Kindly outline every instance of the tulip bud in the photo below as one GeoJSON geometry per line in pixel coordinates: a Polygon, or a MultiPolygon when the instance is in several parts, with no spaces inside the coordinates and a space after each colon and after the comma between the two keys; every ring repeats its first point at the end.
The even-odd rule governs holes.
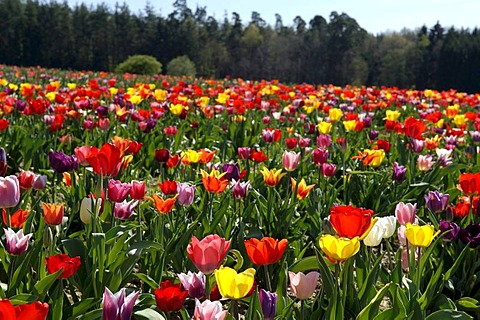
{"type": "Polygon", "coordinates": [[[87,197],[82,200],[80,208],[80,217],[81,221],[85,224],[89,224],[91,221],[92,215],[97,216],[98,216],[100,209],[101,209],[102,199],[100,198],[96,199],[87,197]]]}

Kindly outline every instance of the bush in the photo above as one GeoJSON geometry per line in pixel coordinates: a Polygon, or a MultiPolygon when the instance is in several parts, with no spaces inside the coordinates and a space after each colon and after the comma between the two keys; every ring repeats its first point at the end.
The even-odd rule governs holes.
{"type": "Polygon", "coordinates": [[[162,71],[162,64],[153,57],[148,55],[133,55],[128,58],[117,66],[115,71],[119,73],[129,73],[150,75],[157,74],[162,71]]]}
{"type": "Polygon", "coordinates": [[[195,77],[196,73],[196,71],[195,64],[190,60],[188,56],[185,55],[174,58],[167,65],[167,74],[175,76],[185,76],[183,75],[195,77]]]}

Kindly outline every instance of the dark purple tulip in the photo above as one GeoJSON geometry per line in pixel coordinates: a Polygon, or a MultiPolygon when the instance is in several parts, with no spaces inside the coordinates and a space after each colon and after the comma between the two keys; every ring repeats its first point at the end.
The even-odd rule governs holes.
{"type": "Polygon", "coordinates": [[[16,108],[19,112],[23,112],[25,110],[26,106],[26,102],[22,100],[18,100],[15,102],[15,106],[16,108]]]}
{"type": "Polygon", "coordinates": [[[372,140],[374,140],[378,138],[379,132],[375,130],[371,130],[369,134],[369,138],[372,140]]]}
{"type": "Polygon", "coordinates": [[[225,175],[224,177],[228,180],[230,181],[235,180],[239,180],[240,176],[240,169],[238,165],[239,164],[224,164],[222,168],[223,171],[227,173],[225,175]]]}
{"type": "Polygon", "coordinates": [[[259,297],[260,303],[264,317],[265,320],[271,320],[275,318],[277,305],[277,301],[278,297],[276,293],[270,292],[263,289],[260,289],[258,295],[259,293],[259,297]]]}
{"type": "Polygon", "coordinates": [[[313,161],[316,166],[319,166],[327,162],[328,158],[328,154],[329,154],[328,150],[322,148],[318,148],[314,150],[313,149],[312,155],[313,161]]]}
{"type": "Polygon", "coordinates": [[[126,296],[125,289],[126,288],[122,288],[121,290],[114,294],[106,287],[105,288],[103,300],[102,320],[130,320],[133,312],[133,308],[140,292],[133,292],[126,296]]]}
{"type": "Polygon", "coordinates": [[[96,111],[98,115],[104,117],[108,115],[108,108],[104,106],[101,106],[97,107],[96,111]]]}
{"type": "Polygon", "coordinates": [[[157,122],[155,121],[157,120],[152,119],[148,118],[150,119],[146,119],[146,127],[143,131],[143,132],[148,133],[154,128],[157,122]]]}
{"type": "Polygon", "coordinates": [[[403,181],[406,177],[406,173],[407,169],[406,167],[402,165],[397,165],[399,164],[395,163],[393,165],[393,180],[399,182],[403,181]]]}
{"type": "Polygon", "coordinates": [[[167,162],[170,156],[170,154],[169,150],[165,149],[159,149],[155,151],[155,158],[158,162],[163,163],[167,162]]]}
{"type": "Polygon", "coordinates": [[[446,210],[447,206],[449,202],[449,194],[444,194],[439,192],[435,190],[436,191],[429,191],[426,196],[425,194],[425,199],[426,205],[429,210],[434,213],[439,213],[445,210],[446,210]]]}
{"type": "Polygon", "coordinates": [[[5,152],[4,148],[0,148],[0,176],[5,176],[6,172],[7,166],[6,152],[5,152]]]}
{"type": "Polygon", "coordinates": [[[74,171],[78,169],[79,163],[75,155],[69,156],[65,154],[62,152],[49,152],[48,157],[50,165],[56,172],[61,173],[67,172],[74,171]]]}
{"type": "Polygon", "coordinates": [[[459,236],[462,242],[466,244],[470,244],[471,249],[472,248],[477,248],[480,244],[480,224],[472,224],[463,229],[462,228],[459,232],[459,236]]]}
{"type": "Polygon", "coordinates": [[[455,240],[458,236],[460,231],[460,228],[456,223],[447,221],[441,220],[439,224],[439,228],[442,233],[443,233],[447,231],[450,231],[443,236],[443,240],[447,241],[451,241],[455,240]]]}

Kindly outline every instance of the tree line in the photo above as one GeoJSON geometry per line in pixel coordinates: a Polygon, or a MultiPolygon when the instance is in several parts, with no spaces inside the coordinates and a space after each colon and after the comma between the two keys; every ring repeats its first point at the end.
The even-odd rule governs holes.
{"type": "Polygon", "coordinates": [[[112,8],[105,4],[94,6],[81,3],[72,8],[66,2],[27,0],[0,0],[0,63],[27,66],[38,65],[65,69],[110,71],[130,55],[139,54],[151,55],[158,59],[164,66],[175,57],[186,55],[195,63],[198,76],[220,78],[227,76],[249,79],[276,79],[286,82],[295,82],[396,86],[404,88],[417,88],[456,89],[471,92],[480,92],[480,35],[478,30],[444,28],[438,23],[431,27],[424,26],[417,29],[376,35],[370,34],[359,25],[355,19],[344,13],[331,12],[328,20],[318,14],[308,22],[297,16],[291,25],[285,25],[278,13],[274,26],[267,24],[258,12],[253,11],[249,20],[245,21],[235,12],[221,20],[208,15],[206,7],[189,8],[185,0],[175,0],[173,11],[165,17],[156,13],[153,6],[148,5],[140,13],[132,13],[126,4],[117,4],[112,8]]]}

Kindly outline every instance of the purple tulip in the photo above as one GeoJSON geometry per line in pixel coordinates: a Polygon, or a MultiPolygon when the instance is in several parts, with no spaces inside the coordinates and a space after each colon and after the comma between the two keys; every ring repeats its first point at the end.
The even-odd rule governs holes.
{"type": "Polygon", "coordinates": [[[447,206],[449,202],[449,194],[445,194],[441,193],[440,192],[435,190],[436,191],[430,191],[424,196],[427,208],[433,213],[437,214],[446,210],[447,206]]]}
{"type": "Polygon", "coordinates": [[[6,153],[4,149],[5,148],[0,148],[0,176],[5,176],[7,168],[7,164],[6,153]]]}
{"type": "Polygon", "coordinates": [[[102,320],[130,320],[133,312],[133,308],[136,301],[138,297],[140,292],[133,292],[126,297],[126,289],[122,288],[121,290],[114,294],[106,287],[105,288],[103,300],[102,320]]]}
{"type": "Polygon", "coordinates": [[[312,155],[313,161],[316,166],[319,166],[327,162],[328,158],[328,154],[329,154],[328,150],[322,148],[318,148],[314,150],[313,149],[312,155]]]}
{"type": "Polygon", "coordinates": [[[117,180],[111,179],[108,184],[107,190],[108,194],[108,199],[113,202],[120,202],[124,201],[127,197],[131,188],[131,184],[129,183],[122,183],[121,181],[117,180]]]}
{"type": "Polygon", "coordinates": [[[399,164],[395,163],[393,165],[393,180],[399,182],[403,181],[406,177],[406,173],[407,169],[406,167],[402,165],[397,165],[399,164]]]}
{"type": "Polygon", "coordinates": [[[79,163],[75,155],[69,156],[65,154],[62,152],[49,152],[48,157],[50,165],[56,172],[61,173],[74,171],[78,169],[79,163]]]}
{"type": "Polygon", "coordinates": [[[189,206],[193,203],[196,187],[195,185],[191,185],[187,183],[177,183],[177,190],[178,194],[177,203],[178,203],[183,206],[187,207],[189,206]]]}
{"type": "Polygon", "coordinates": [[[458,236],[460,231],[460,228],[456,223],[443,220],[439,222],[439,228],[442,233],[449,231],[448,233],[444,234],[443,239],[443,240],[447,241],[451,241],[455,240],[458,236]]]}
{"type": "Polygon", "coordinates": [[[468,244],[469,244],[471,248],[477,248],[480,244],[480,224],[472,224],[463,229],[462,228],[459,232],[459,237],[463,243],[468,244]]]}
{"type": "Polygon", "coordinates": [[[20,188],[18,178],[12,175],[5,177],[0,177],[0,208],[7,208],[16,206],[19,202],[20,198],[20,188]]]}
{"type": "Polygon", "coordinates": [[[238,157],[239,159],[248,160],[251,152],[251,148],[247,147],[238,147],[237,152],[238,157]]]}
{"type": "Polygon", "coordinates": [[[232,189],[233,197],[236,199],[241,199],[245,198],[248,191],[250,187],[250,183],[248,181],[246,182],[237,181],[233,180],[232,183],[233,187],[232,189]]]}
{"type": "Polygon", "coordinates": [[[263,289],[260,289],[258,293],[259,297],[260,303],[264,317],[265,320],[271,320],[275,318],[277,305],[277,301],[278,297],[276,293],[270,292],[263,289]]]}
{"type": "Polygon", "coordinates": [[[224,164],[222,167],[223,172],[227,172],[226,173],[224,177],[229,181],[235,180],[239,180],[240,176],[240,168],[238,164],[224,164]]]}
{"type": "Polygon", "coordinates": [[[38,190],[44,190],[46,186],[47,180],[47,176],[43,175],[35,175],[35,177],[32,185],[33,189],[38,190]]]}
{"type": "Polygon", "coordinates": [[[123,220],[129,219],[133,213],[133,211],[137,206],[139,202],[139,201],[132,200],[128,202],[125,200],[122,202],[116,202],[115,204],[113,213],[116,218],[123,220]]]}
{"type": "Polygon", "coordinates": [[[369,134],[369,138],[372,140],[374,140],[378,138],[379,132],[375,130],[371,130],[369,134]]]}
{"type": "Polygon", "coordinates": [[[188,296],[192,299],[203,299],[205,296],[205,284],[206,278],[203,272],[193,273],[189,270],[187,274],[183,273],[177,274],[178,277],[184,289],[188,290],[188,296]]]}
{"type": "Polygon", "coordinates": [[[423,150],[425,145],[425,141],[423,140],[411,139],[411,144],[412,150],[416,153],[421,153],[423,150]]]}
{"type": "Polygon", "coordinates": [[[323,164],[322,165],[322,175],[325,177],[331,177],[335,175],[336,171],[336,165],[332,164],[325,163],[323,164]]]}
{"type": "Polygon", "coordinates": [[[5,247],[7,252],[12,255],[20,255],[24,253],[28,248],[28,242],[32,235],[33,234],[28,234],[24,236],[22,228],[17,233],[9,228],[4,230],[6,241],[5,247]]]}

